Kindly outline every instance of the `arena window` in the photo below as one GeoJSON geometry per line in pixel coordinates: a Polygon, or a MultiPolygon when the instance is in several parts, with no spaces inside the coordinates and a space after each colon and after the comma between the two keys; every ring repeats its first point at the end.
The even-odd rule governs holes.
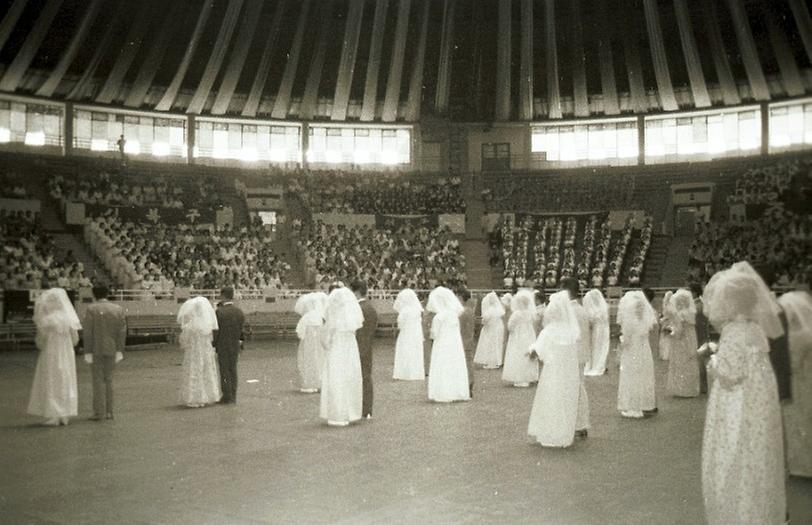
{"type": "Polygon", "coordinates": [[[114,111],[99,111],[95,108],[87,107],[77,107],[74,112],[74,148],[102,152],[118,152],[120,137],[124,136],[123,149],[127,155],[150,155],[160,157],[186,157],[186,118],[157,117],[136,112],[114,111]]]}
{"type": "Polygon", "coordinates": [[[539,167],[560,167],[586,165],[627,165],[637,163],[638,145],[636,122],[633,118],[601,121],[583,121],[533,126],[531,130],[531,152],[541,157],[539,167]]]}
{"type": "Polygon", "coordinates": [[[0,100],[0,143],[23,143],[28,146],[62,146],[63,140],[62,130],[64,110],[62,106],[57,104],[37,103],[11,99],[6,100],[0,100]]]}
{"type": "Polygon", "coordinates": [[[646,163],[652,164],[685,160],[704,159],[758,153],[761,143],[761,111],[756,106],[725,111],[686,113],[675,115],[645,117],[645,147],[646,163]]]}
{"type": "Polygon", "coordinates": [[[196,122],[196,145],[194,149],[194,158],[206,158],[222,160],[236,160],[244,162],[254,162],[297,163],[301,161],[300,126],[296,124],[274,125],[254,121],[246,122],[199,118],[196,122]]]}
{"type": "Polygon", "coordinates": [[[373,164],[394,165],[409,164],[411,160],[411,129],[404,127],[381,128],[313,125],[309,129],[309,147],[307,153],[307,161],[313,164],[336,164],[359,165],[373,164]]]}
{"type": "Polygon", "coordinates": [[[812,145],[812,98],[807,100],[771,104],[769,110],[769,148],[771,153],[806,148],[812,145]]]}

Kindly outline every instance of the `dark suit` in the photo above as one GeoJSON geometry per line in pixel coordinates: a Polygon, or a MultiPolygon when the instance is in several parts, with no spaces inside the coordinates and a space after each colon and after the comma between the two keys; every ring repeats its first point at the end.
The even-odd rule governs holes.
{"type": "Polygon", "coordinates": [[[122,307],[103,299],[87,307],[82,325],[83,329],[83,344],[85,353],[93,354],[93,399],[94,415],[98,418],[113,414],[113,395],[112,378],[115,362],[116,352],[124,352],[127,328],[125,315],[122,307]]]}
{"type": "MultiPolygon", "coordinates": [[[[703,304],[700,298],[695,298],[694,303],[696,309],[695,324],[695,330],[698,348],[704,344],[710,342],[710,330],[709,321],[703,310],[703,304]]],[[[707,393],[708,389],[707,368],[707,363],[709,359],[709,354],[704,354],[697,360],[700,374],[700,393],[707,393]]]]}
{"type": "Polygon", "coordinates": [[[237,379],[237,362],[243,336],[244,316],[243,312],[229,301],[219,306],[216,311],[218,329],[214,337],[214,345],[217,353],[220,372],[222,392],[222,403],[236,403],[237,379]]]}
{"type": "Polygon", "coordinates": [[[769,357],[775,373],[778,388],[779,398],[782,401],[791,399],[791,366],[789,350],[788,331],[788,324],[786,315],[783,308],[779,316],[784,331],[783,335],[775,339],[769,339],[770,352],[769,357]]]}
{"type": "Polygon", "coordinates": [[[358,302],[364,316],[364,321],[362,327],[356,331],[356,338],[358,346],[361,365],[363,388],[363,397],[362,416],[372,415],[373,397],[372,368],[372,347],[378,323],[378,317],[375,309],[368,300],[362,299],[358,302]]]}
{"type": "Polygon", "coordinates": [[[474,380],[473,373],[473,359],[475,352],[475,321],[474,308],[469,301],[465,306],[463,311],[459,318],[460,327],[466,361],[466,365],[468,374],[469,389],[472,390],[474,380]]]}

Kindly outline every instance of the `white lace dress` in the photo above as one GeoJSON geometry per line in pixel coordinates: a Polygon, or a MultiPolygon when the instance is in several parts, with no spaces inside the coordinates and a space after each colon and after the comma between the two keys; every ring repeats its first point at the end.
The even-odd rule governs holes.
{"type": "Polygon", "coordinates": [[[58,320],[46,319],[36,335],[36,344],[40,351],[35,372],[28,409],[29,414],[50,418],[64,418],[78,415],[78,396],[74,346],[78,339],[77,332],[58,320]]]}
{"type": "Polygon", "coordinates": [[[219,372],[215,352],[212,344],[212,333],[191,328],[185,328],[178,339],[184,352],[180,393],[180,403],[189,406],[197,406],[215,403],[221,399],[221,392],[219,372]]]}
{"type": "Polygon", "coordinates": [[[623,336],[624,340],[620,345],[620,365],[618,391],[618,410],[622,412],[640,412],[654,409],[656,405],[655,388],[654,362],[649,344],[648,331],[628,336],[623,336]]]}
{"type": "Polygon", "coordinates": [[[516,311],[511,315],[508,325],[509,333],[503,369],[502,379],[507,382],[517,384],[537,382],[539,377],[539,366],[537,360],[529,356],[531,346],[535,341],[536,337],[534,329],[534,316],[528,311],[516,311]]]}
{"type": "Polygon", "coordinates": [[[481,329],[474,359],[475,363],[488,367],[495,368],[502,365],[504,345],[504,333],[505,329],[502,316],[492,315],[487,317],[483,314],[482,321],[483,324],[481,329]]]}
{"type": "Polygon", "coordinates": [[[712,379],[707,407],[702,454],[702,482],[706,517],[709,524],[779,524],[785,521],[786,498],[785,491],[782,421],[775,376],[770,362],[768,342],[759,324],[740,319],[729,323],[722,329],[718,352],[709,363],[709,375],[712,379]]]}
{"type": "Polygon", "coordinates": [[[422,312],[417,309],[410,309],[399,312],[397,320],[399,333],[396,341],[393,371],[393,378],[400,380],[425,380],[425,371],[422,322],[422,312]]]}
{"type": "Polygon", "coordinates": [[[470,396],[467,367],[458,317],[452,313],[442,313],[435,316],[432,322],[431,333],[433,342],[429,375],[428,380],[428,398],[433,401],[440,402],[447,402],[469,400],[470,396]]]}

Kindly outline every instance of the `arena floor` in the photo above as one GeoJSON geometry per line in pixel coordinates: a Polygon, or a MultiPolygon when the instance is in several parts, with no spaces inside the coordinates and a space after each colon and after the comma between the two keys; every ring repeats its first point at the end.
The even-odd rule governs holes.
{"type": "MultiPolygon", "coordinates": [[[[700,450],[705,401],[660,398],[660,415],[645,421],[622,420],[615,410],[617,373],[588,381],[593,416],[589,437],[568,450],[549,450],[530,444],[524,433],[535,389],[519,390],[501,385],[499,371],[476,370],[475,399],[469,403],[438,405],[426,402],[424,382],[396,382],[390,379],[393,356],[393,339],[378,339],[375,367],[375,419],[343,429],[327,428],[318,418],[318,395],[299,394],[296,388],[295,341],[277,340],[249,343],[240,360],[238,405],[193,409],[176,407],[176,389],[182,355],[176,347],[129,352],[116,371],[116,420],[102,424],[89,421],[91,399],[89,368],[79,361],[80,416],[65,428],[41,428],[25,411],[36,358],[35,352],[7,352],[0,355],[0,519],[4,523],[462,523],[701,523],[700,450]]],[[[792,523],[812,523],[812,481],[790,479],[789,502],[792,523]]],[[[665,365],[658,363],[658,392],[662,393],[665,365]]]]}

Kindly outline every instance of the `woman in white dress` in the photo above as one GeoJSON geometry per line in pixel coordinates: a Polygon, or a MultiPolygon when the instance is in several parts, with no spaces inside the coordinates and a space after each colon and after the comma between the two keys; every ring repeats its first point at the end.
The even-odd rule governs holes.
{"type": "Polygon", "coordinates": [[[696,310],[691,292],[686,289],[679,289],[671,298],[672,314],[670,324],[670,342],[667,383],[667,392],[671,395],[677,397],[697,397],[700,392],[700,376],[698,348],[696,333],[696,310]]]}
{"type": "Polygon", "coordinates": [[[536,338],[534,327],[536,312],[534,297],[532,291],[525,289],[520,289],[511,301],[511,313],[508,325],[509,332],[502,377],[503,381],[511,383],[516,387],[527,387],[532,383],[538,381],[539,373],[538,361],[530,357],[530,348],[536,338]]]}
{"type": "Polygon", "coordinates": [[[351,422],[360,420],[362,415],[362,382],[361,365],[355,332],[363,325],[364,317],[355,295],[349,288],[340,287],[333,290],[328,297],[325,318],[325,339],[326,357],[322,375],[320,406],[320,417],[332,426],[347,426],[351,422]]]}
{"type": "Polygon", "coordinates": [[[35,303],[34,312],[34,321],[36,328],[36,345],[40,352],[38,358],[27,413],[46,418],[44,424],[50,426],[67,425],[69,418],[78,414],[78,397],[74,347],[78,341],[78,331],[82,328],[79,319],[64,289],[60,288],[52,288],[42,293],[35,303]]]}
{"type": "Polygon", "coordinates": [[[470,399],[470,393],[467,368],[459,320],[464,308],[453,292],[449,289],[441,286],[434,289],[428,297],[427,310],[435,313],[431,327],[431,337],[433,341],[428,381],[428,397],[430,401],[441,402],[464,401],[470,399]]]}
{"type": "Polygon", "coordinates": [[[203,297],[194,297],[183,303],[176,319],[181,328],[179,340],[181,347],[184,351],[180,392],[180,403],[191,408],[197,408],[218,402],[222,396],[216,355],[212,345],[213,333],[218,327],[216,313],[209,300],[203,297]]]}
{"type": "Polygon", "coordinates": [[[702,455],[702,483],[706,518],[709,525],[737,523],[770,525],[784,523],[786,518],[785,472],[781,412],[775,375],[769,357],[768,337],[777,338],[783,334],[778,304],[763,281],[747,262],[734,264],[730,269],[718,272],[711,278],[703,295],[706,313],[711,323],[720,333],[718,352],[711,356],[708,369],[710,387],[704,431],[702,455]]]}
{"type": "Polygon", "coordinates": [[[580,385],[580,373],[578,359],[577,341],[580,334],[578,322],[567,291],[562,291],[551,295],[549,304],[545,310],[544,326],[532,348],[533,353],[543,362],[543,366],[531,412],[528,427],[528,435],[535,441],[546,447],[567,447],[572,444],[575,432],[580,385]]]}
{"type": "Polygon", "coordinates": [[[590,331],[590,359],[586,365],[584,375],[589,376],[600,376],[605,373],[610,344],[610,334],[608,305],[600,290],[592,289],[583,296],[582,305],[589,319],[590,331]]]}
{"type": "Polygon", "coordinates": [[[423,308],[414,290],[407,288],[398,293],[393,308],[397,312],[398,336],[396,341],[393,374],[393,379],[406,380],[425,380],[425,371],[422,320],[423,308]]]}
{"type": "Polygon", "coordinates": [[[619,302],[618,308],[617,321],[621,328],[620,349],[620,366],[618,392],[618,409],[623,417],[642,418],[645,411],[652,411],[656,408],[654,362],[649,343],[649,331],[656,322],[656,313],[641,290],[627,291],[619,302]]]}
{"type": "Polygon", "coordinates": [[[792,377],[792,402],[783,405],[787,448],[787,461],[790,474],[807,478],[812,477],[812,427],[812,298],[807,291],[794,291],[782,295],[778,300],[787,317],[789,347],[792,377]]]}
{"type": "Polygon", "coordinates": [[[503,318],[505,314],[505,309],[496,293],[492,291],[482,299],[481,308],[482,325],[473,362],[481,365],[486,369],[495,369],[500,367],[502,363],[504,344],[504,333],[505,329],[503,318]]]}
{"type": "Polygon", "coordinates": [[[324,322],[324,312],[328,296],[322,292],[313,292],[300,297],[295,304],[295,310],[301,317],[297,324],[296,331],[299,342],[297,356],[297,363],[300,379],[300,392],[305,393],[317,393],[321,387],[322,370],[324,361],[323,339],[322,334],[324,322]]]}
{"type": "Polygon", "coordinates": [[[673,291],[667,291],[664,295],[662,302],[659,322],[660,326],[660,331],[658,347],[659,356],[661,360],[669,360],[671,340],[670,330],[674,313],[673,306],[671,302],[673,295],[673,291]]]}

